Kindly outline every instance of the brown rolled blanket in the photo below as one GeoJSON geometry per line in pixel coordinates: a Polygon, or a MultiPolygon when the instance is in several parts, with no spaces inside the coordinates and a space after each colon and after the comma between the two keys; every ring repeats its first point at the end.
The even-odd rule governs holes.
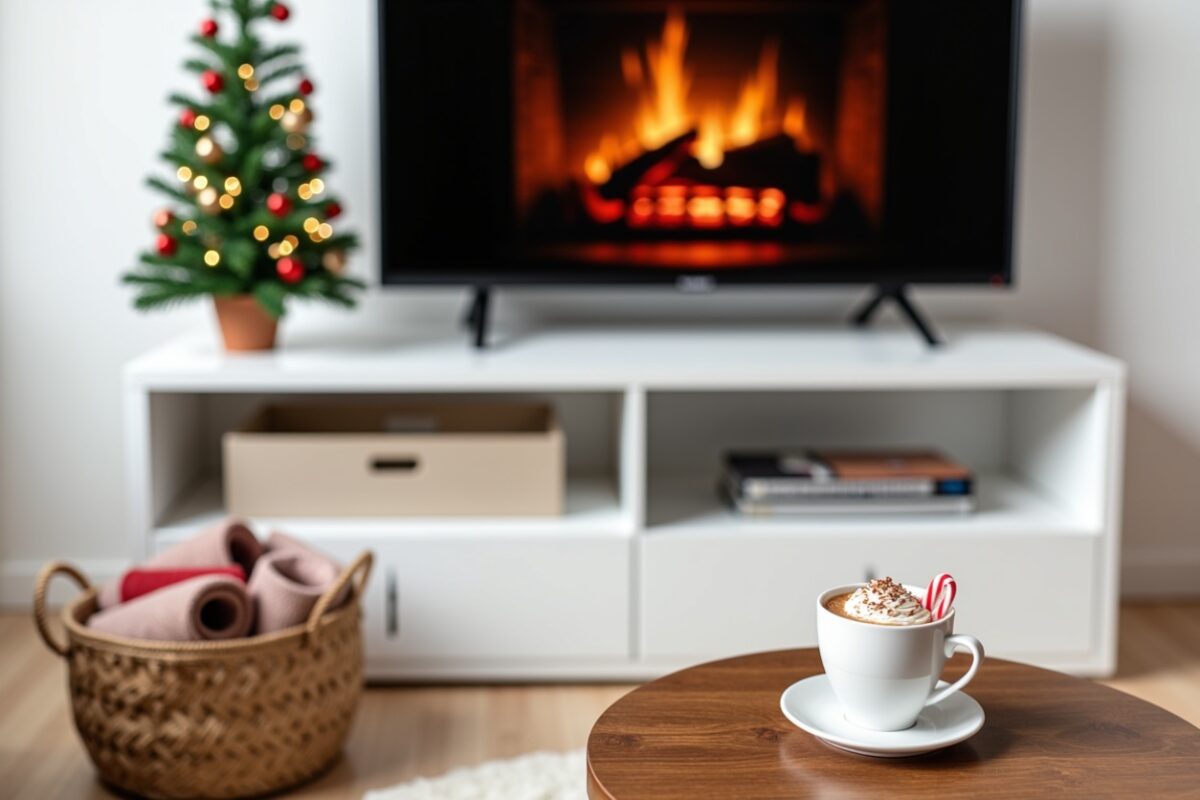
{"type": "MultiPolygon", "coordinates": [[[[239,519],[229,518],[146,560],[140,567],[148,569],[175,567],[194,568],[237,565],[242,567],[246,575],[252,574],[255,563],[263,553],[263,547],[246,524],[239,519]]],[[[98,603],[101,610],[115,606],[127,598],[121,594],[125,576],[102,586],[98,594],[98,603]]]]}
{"type": "Polygon", "coordinates": [[[94,630],[119,636],[162,641],[224,640],[248,635],[253,624],[253,607],[245,585],[235,578],[219,575],[203,575],[179,582],[92,615],[86,624],[94,630]]]}

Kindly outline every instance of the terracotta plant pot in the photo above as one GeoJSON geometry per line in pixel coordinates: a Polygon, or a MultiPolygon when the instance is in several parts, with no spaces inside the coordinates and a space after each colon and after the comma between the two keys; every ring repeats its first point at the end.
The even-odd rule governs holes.
{"type": "Polygon", "coordinates": [[[277,327],[277,320],[265,311],[252,295],[214,296],[214,304],[226,351],[252,351],[274,349],[277,327]]]}

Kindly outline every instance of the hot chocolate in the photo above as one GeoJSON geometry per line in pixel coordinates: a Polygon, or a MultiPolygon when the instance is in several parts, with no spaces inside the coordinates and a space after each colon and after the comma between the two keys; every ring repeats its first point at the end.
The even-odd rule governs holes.
{"type": "Polygon", "coordinates": [[[835,596],[826,601],[826,609],[839,616],[856,621],[872,624],[892,626],[920,625],[932,620],[930,612],[922,606],[921,601],[902,585],[888,577],[873,580],[851,592],[835,596]]]}

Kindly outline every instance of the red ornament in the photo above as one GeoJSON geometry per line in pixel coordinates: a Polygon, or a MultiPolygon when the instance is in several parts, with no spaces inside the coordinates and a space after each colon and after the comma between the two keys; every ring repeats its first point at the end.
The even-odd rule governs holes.
{"type": "Polygon", "coordinates": [[[210,38],[214,37],[218,32],[219,28],[218,23],[213,19],[209,18],[202,21],[199,28],[200,33],[203,37],[210,38]]]}
{"type": "Polygon", "coordinates": [[[328,202],[325,207],[325,215],[327,219],[332,219],[338,216],[342,213],[342,208],[338,202],[328,202]]]}
{"type": "Polygon", "coordinates": [[[185,128],[191,128],[194,126],[197,114],[192,108],[185,108],[180,112],[179,119],[179,124],[185,128]]]}
{"type": "Polygon", "coordinates": [[[315,89],[313,82],[308,78],[306,77],[301,79],[298,85],[298,92],[303,95],[311,95],[315,89]]]}
{"type": "Polygon", "coordinates": [[[276,263],[276,269],[279,276],[285,283],[294,284],[298,282],[304,277],[305,271],[302,263],[296,258],[287,256],[279,259],[276,263]]]}
{"type": "Polygon", "coordinates": [[[210,69],[204,71],[201,75],[201,83],[206,90],[214,94],[220,92],[224,86],[224,80],[220,73],[214,70],[210,69]]]}
{"type": "Polygon", "coordinates": [[[173,213],[168,209],[163,208],[154,214],[153,221],[155,227],[161,229],[166,227],[172,223],[175,218],[173,213]]]}
{"type": "Polygon", "coordinates": [[[290,15],[290,9],[285,5],[281,3],[274,3],[271,7],[270,12],[273,17],[278,21],[282,22],[287,20],[290,15]]]}
{"type": "Polygon", "coordinates": [[[302,160],[302,164],[305,170],[309,172],[316,172],[320,170],[324,167],[324,163],[320,157],[313,153],[307,153],[302,160]]]}
{"type": "Polygon", "coordinates": [[[160,233],[156,238],[156,249],[159,254],[163,256],[169,256],[174,255],[177,249],[177,242],[173,237],[165,233],[160,233]]]}
{"type": "Polygon", "coordinates": [[[269,195],[266,201],[267,210],[274,215],[278,217],[284,217],[292,210],[292,204],[291,200],[281,193],[276,192],[269,195]]]}

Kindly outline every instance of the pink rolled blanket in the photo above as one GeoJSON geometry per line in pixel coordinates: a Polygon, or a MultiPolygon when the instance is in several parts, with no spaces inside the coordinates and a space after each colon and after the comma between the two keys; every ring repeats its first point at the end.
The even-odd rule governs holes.
{"type": "Polygon", "coordinates": [[[133,638],[166,641],[224,640],[248,635],[253,624],[253,607],[245,585],[235,578],[218,575],[202,575],[171,585],[92,615],[87,622],[88,627],[100,632],[133,638]]]}
{"type": "Polygon", "coordinates": [[[304,623],[318,600],[336,580],[340,572],[340,566],[330,558],[289,537],[273,534],[269,542],[277,543],[259,561],[247,587],[255,608],[255,629],[257,634],[270,633],[304,623]]]}
{"type": "MultiPolygon", "coordinates": [[[[336,575],[341,573],[342,566],[338,561],[322,551],[299,539],[279,531],[271,531],[264,545],[264,552],[269,555],[287,551],[297,552],[311,558],[322,559],[330,563],[336,575]]],[[[341,590],[335,599],[330,605],[330,610],[336,609],[348,598],[351,587],[347,586],[341,590]]]]}
{"type": "MultiPolygon", "coordinates": [[[[154,569],[171,567],[194,568],[240,565],[247,576],[251,574],[256,562],[263,552],[263,548],[253,533],[241,520],[229,518],[150,558],[140,566],[147,569],[154,569]]],[[[98,594],[98,604],[101,609],[110,608],[130,598],[123,596],[122,589],[126,575],[102,586],[98,594]]]]}

